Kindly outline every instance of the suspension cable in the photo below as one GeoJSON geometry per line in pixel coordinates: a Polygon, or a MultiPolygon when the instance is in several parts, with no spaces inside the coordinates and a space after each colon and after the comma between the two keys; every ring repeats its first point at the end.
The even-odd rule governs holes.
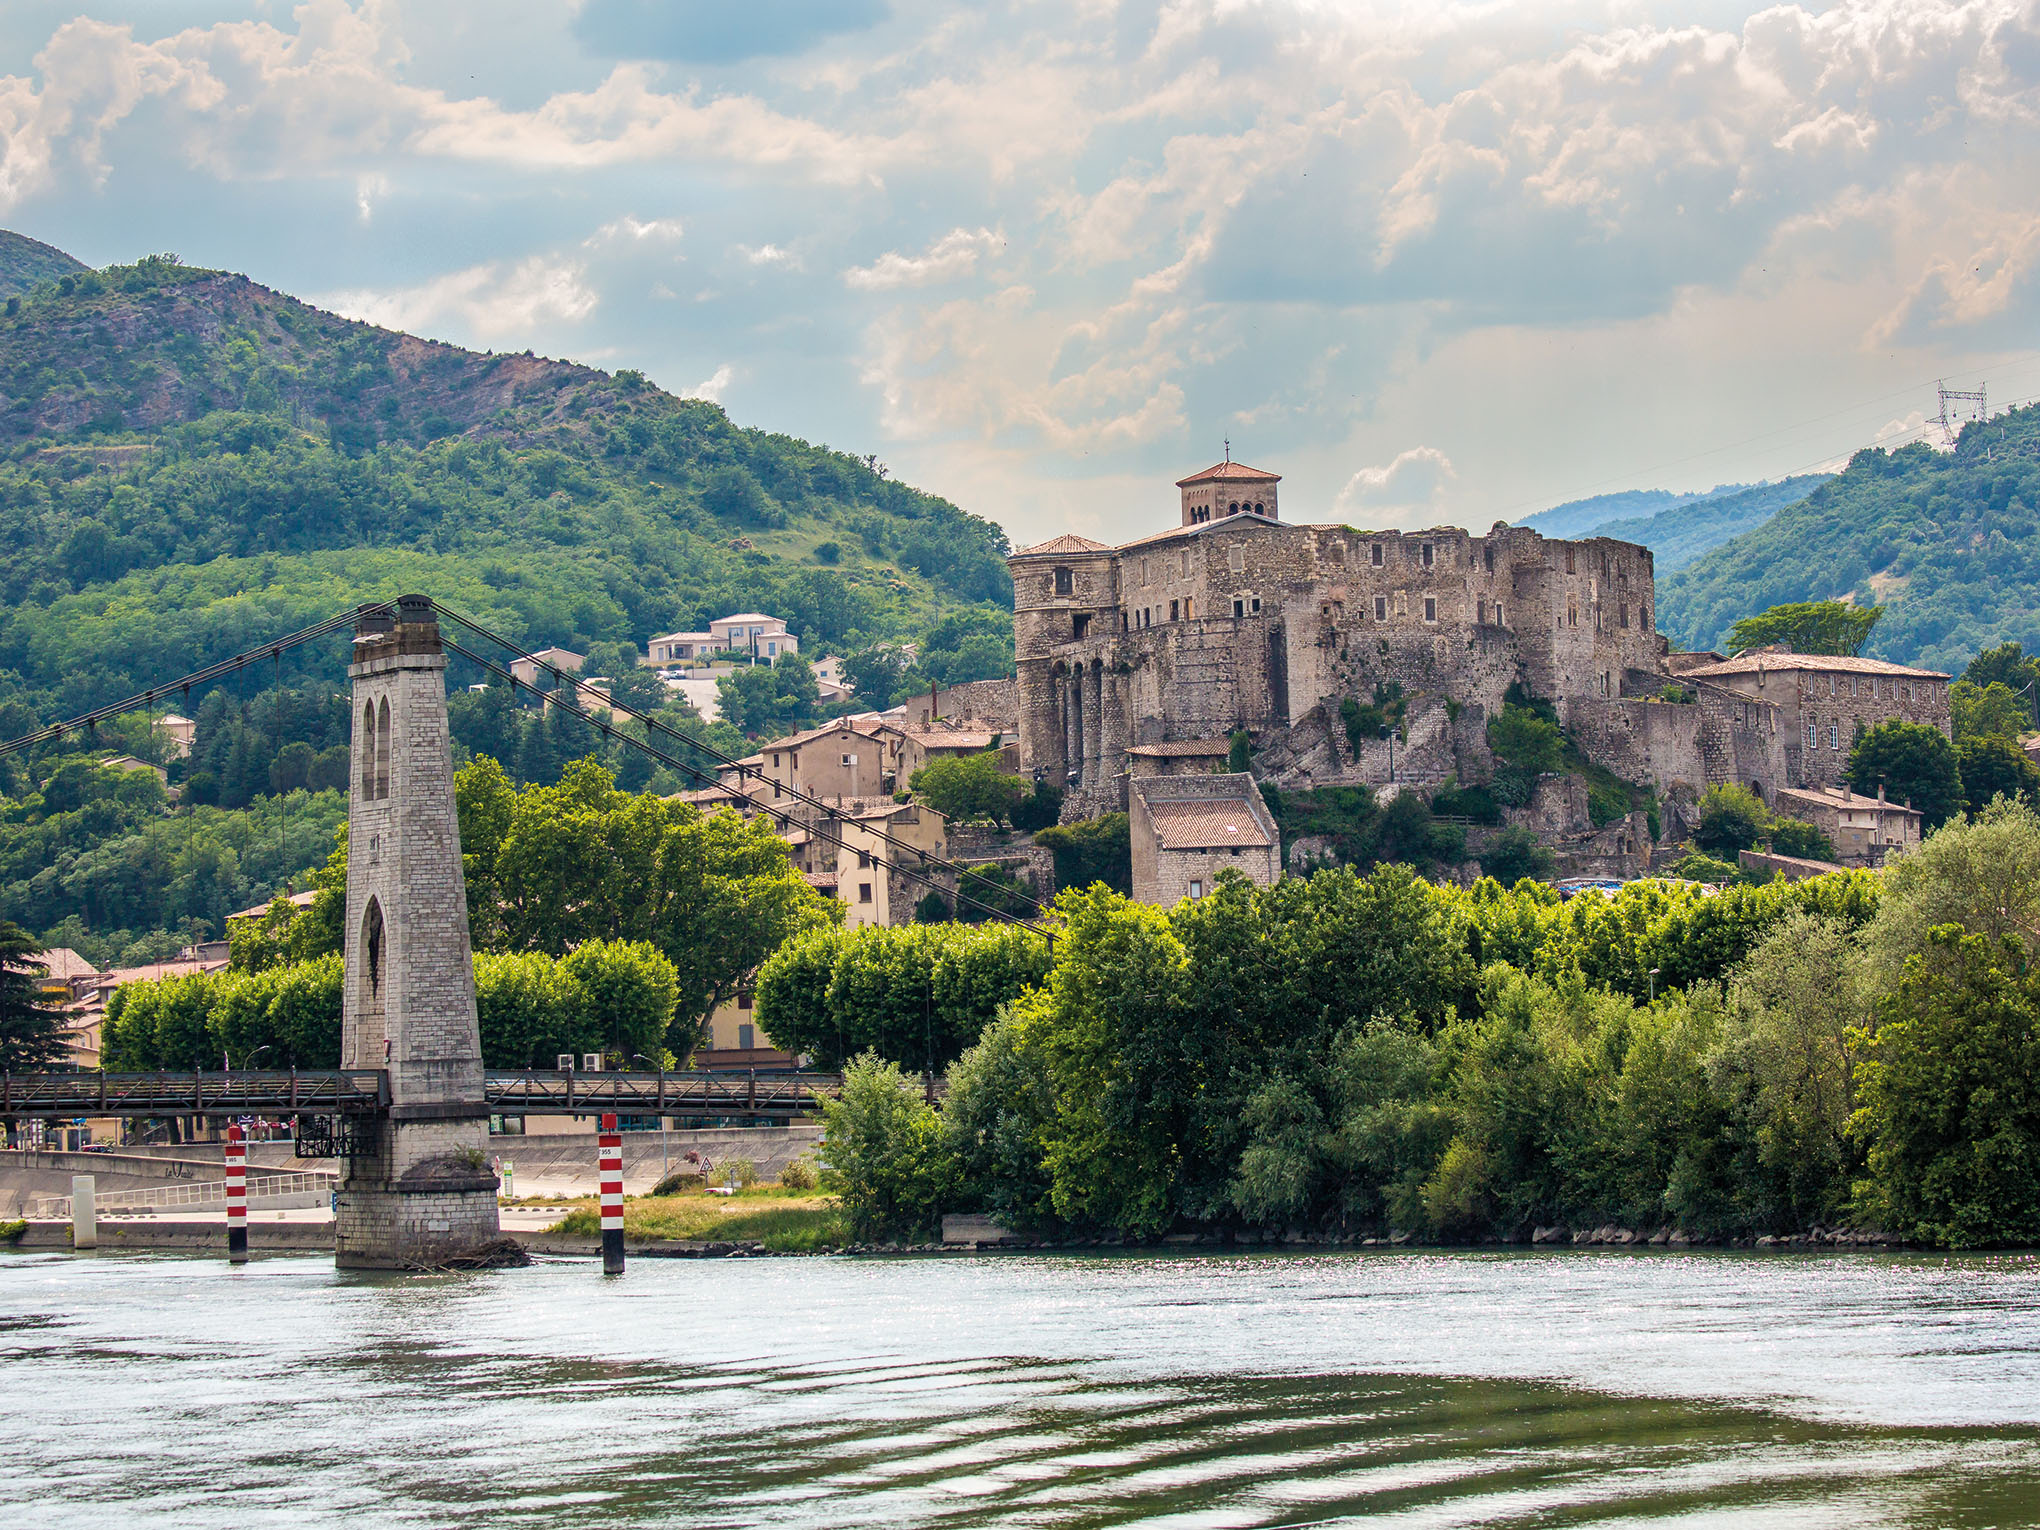
{"type": "MultiPolygon", "coordinates": [[[[575,705],[545,691],[443,634],[442,643],[450,651],[516,687],[532,691],[613,740],[633,746],[650,757],[698,781],[713,782],[714,778],[700,766],[622,730],[575,705]]],[[[754,808],[784,829],[798,823],[841,851],[848,848],[840,821],[827,825],[798,819],[784,808],[753,802],[754,808]]],[[[963,891],[960,884],[952,896],[991,917],[1031,932],[1053,943],[1054,933],[1034,921],[995,906],[963,891]]],[[[877,864],[935,892],[949,891],[939,880],[876,852],[868,852],[877,864]]],[[[917,847],[889,835],[879,836],[866,825],[858,824],[859,829],[914,854],[923,861],[953,869],[955,864],[920,852],[917,847]]],[[[660,723],[661,730],[689,745],[721,758],[718,752],[660,723]]],[[[841,811],[816,802],[831,820],[842,820],[841,811]]],[[[643,722],[643,714],[629,713],[643,722]]],[[[802,794],[801,801],[813,802],[802,794]]]]}
{"type": "Polygon", "coordinates": [[[366,614],[394,611],[389,603],[365,603],[323,621],[126,698],[0,744],[0,758],[58,739],[71,732],[94,727],[101,721],[153,703],[162,696],[216,679],[265,659],[280,659],[282,654],[359,621],[366,614]]]}
{"type": "MultiPolygon", "coordinates": [[[[614,712],[620,712],[737,772],[739,783],[754,778],[767,785],[769,780],[756,768],[682,732],[666,722],[606,696],[572,674],[547,666],[557,679],[570,682],[577,691],[600,697],[602,705],[614,712]]],[[[896,849],[932,863],[960,877],[967,868],[950,859],[928,855],[918,847],[886,831],[859,824],[862,831],[896,849]]],[[[832,819],[844,817],[842,809],[792,786],[769,781],[777,792],[832,819]]],[[[521,652],[519,646],[444,605],[435,605],[438,612],[457,624],[509,650],[521,652]]],[[[498,674],[505,673],[461,647],[455,651],[498,674]]],[[[696,766],[685,767],[693,779],[720,785],[696,766]]],[[[539,689],[511,675],[512,683],[535,691],[539,689]]],[[[578,707],[567,708],[584,719],[589,715],[578,707]]],[[[1028,901],[1039,915],[1040,903],[1029,897],[1028,901]]],[[[750,799],[763,811],[772,811],[750,799]]]]}

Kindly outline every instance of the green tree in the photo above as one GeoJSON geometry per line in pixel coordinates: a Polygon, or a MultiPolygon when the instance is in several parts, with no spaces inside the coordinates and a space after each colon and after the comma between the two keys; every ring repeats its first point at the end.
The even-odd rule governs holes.
{"type": "Polygon", "coordinates": [[[1780,817],[1771,821],[1769,832],[1769,848],[1776,854],[1831,862],[1835,861],[1835,850],[1826,833],[1815,824],[1797,819],[1780,817]]]}
{"type": "MultiPolygon", "coordinates": [[[[2001,684],[2015,694],[2026,695],[2029,687],[2040,681],[2040,657],[2027,656],[2018,641],[2008,641],[1982,651],[1966,666],[1961,679],[1978,690],[2001,684]]],[[[2030,706],[2026,715],[2031,716],[2030,706]]]]}
{"type": "Polygon", "coordinates": [[[1977,738],[1997,738],[2015,744],[2032,723],[2032,706],[2029,697],[1999,682],[1981,687],[1966,679],[1954,681],[1950,689],[1951,718],[1953,734],[1958,744],[1977,738]]]}
{"type": "Polygon", "coordinates": [[[722,718],[751,738],[779,737],[813,723],[817,714],[819,691],[811,664],[800,654],[787,654],[770,664],[757,664],[741,668],[717,680],[722,718]]]}
{"type": "Polygon", "coordinates": [[[883,709],[894,704],[906,683],[909,663],[905,650],[896,643],[879,643],[862,648],[845,656],[842,667],[843,680],[859,698],[868,704],[883,709]]]}
{"type": "Polygon", "coordinates": [[[0,1071],[31,1072],[55,1066],[67,1053],[63,1037],[67,1019],[66,1006],[43,989],[48,965],[39,960],[45,949],[18,925],[0,919],[0,1071]]]}
{"type": "Polygon", "coordinates": [[[912,773],[908,785],[913,793],[953,823],[980,821],[1002,822],[1010,819],[1028,793],[1018,778],[1003,771],[997,750],[988,750],[977,755],[940,757],[912,773]]]}
{"type": "Polygon", "coordinates": [[[1528,828],[1518,825],[1503,829],[1480,855],[1482,873],[1505,886],[1513,886],[1521,879],[1548,880],[1553,874],[1556,856],[1528,828]]]}
{"type": "Polygon", "coordinates": [[[2040,801],[2040,771],[2022,749],[2002,737],[1985,735],[1964,739],[1956,749],[1963,797],[1969,813],[1979,812],[1997,797],[2018,798],[2031,802],[2040,801]]]}
{"type": "Polygon", "coordinates": [[[1839,600],[1779,604],[1736,622],[1729,635],[1730,649],[1743,650],[1781,643],[1797,654],[1858,655],[1884,612],[1882,607],[1859,605],[1839,600]]]}
{"type": "Polygon", "coordinates": [[[1693,838],[1700,849],[1731,862],[1740,850],[1756,848],[1764,843],[1770,830],[1771,816],[1760,799],[1746,787],[1729,783],[1711,786],[1702,795],[1698,804],[1698,821],[1693,838]]]}
{"type": "Polygon", "coordinates": [[[1101,883],[1125,896],[1131,896],[1131,862],[1130,825],[1127,813],[1119,812],[1072,824],[1061,824],[1040,830],[1035,835],[1035,843],[1050,850],[1054,858],[1056,882],[1059,888],[1082,888],[1101,883]]]}
{"type": "Polygon", "coordinates": [[[1880,1026],[1855,1033],[1862,1107],[1851,1128],[1867,1147],[1869,1207],[1901,1236],[1951,1247],[2031,1243],[2040,1237],[2040,1001],[2028,955],[2021,943],[1942,926],[1929,933],[1929,952],[1909,961],[1898,989],[1880,1005],[1880,1026]]]}
{"type": "Polygon", "coordinates": [[[667,1038],[679,992],[678,976],[672,963],[653,946],[643,941],[592,941],[574,948],[560,965],[572,990],[578,1036],[599,1038],[599,1050],[616,1057],[628,1068],[641,1056],[657,1066],[671,1066],[672,1054],[667,1051],[667,1038]]]}
{"type": "Polygon", "coordinates": [[[1849,757],[1847,780],[1853,791],[1874,796],[1881,786],[1890,800],[1908,803],[1922,812],[1926,829],[1931,831],[1961,809],[1963,797],[1958,758],[1950,740],[1933,726],[1886,720],[1857,737],[1849,757]]]}
{"type": "Polygon", "coordinates": [[[2040,817],[2025,800],[1993,804],[1973,818],[1949,822],[1914,852],[1899,859],[1881,875],[1881,893],[1866,940],[1881,984],[1894,987],[1908,960],[1928,954],[1932,929],[1951,924],[1994,941],[2010,937],[2040,946],[2040,817]]]}
{"type": "Polygon", "coordinates": [[[1244,729],[1237,729],[1230,735],[1227,760],[1227,770],[1235,774],[1249,772],[1252,750],[1252,736],[1244,729]]]}
{"type": "Polygon", "coordinates": [[[856,1233],[863,1238],[931,1236],[958,1180],[958,1163],[945,1137],[940,1117],[895,1065],[869,1053],[852,1061],[845,1071],[841,1092],[835,1099],[821,1099],[825,1135],[818,1155],[825,1169],[825,1184],[837,1195],[856,1233]]]}

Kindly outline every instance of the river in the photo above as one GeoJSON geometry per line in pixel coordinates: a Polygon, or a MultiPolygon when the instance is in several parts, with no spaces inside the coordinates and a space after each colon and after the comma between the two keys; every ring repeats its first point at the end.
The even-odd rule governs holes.
{"type": "Polygon", "coordinates": [[[267,1258],[235,1271],[217,1260],[162,1256],[0,1255],[0,1521],[10,1526],[520,1525],[1232,1527],[1326,1525],[2002,1526],[2040,1523],[2040,1259],[1853,1254],[1366,1251],[1325,1255],[639,1260],[613,1281],[584,1261],[438,1278],[342,1276],[322,1257],[267,1258]]]}

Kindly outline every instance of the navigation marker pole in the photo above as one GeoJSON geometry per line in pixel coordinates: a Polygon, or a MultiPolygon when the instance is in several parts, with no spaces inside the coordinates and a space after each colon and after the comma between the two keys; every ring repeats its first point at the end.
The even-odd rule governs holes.
{"type": "Polygon", "coordinates": [[[601,1116],[600,1155],[600,1194],[603,1270],[606,1275],[621,1275],[625,1267],[621,1136],[617,1129],[617,1118],[613,1113],[601,1116]]]}
{"type": "Polygon", "coordinates": [[[230,1124],[228,1130],[225,1152],[225,1184],[224,1189],[227,1217],[228,1258],[231,1264],[244,1264],[248,1258],[248,1245],[246,1189],[246,1149],[243,1137],[243,1128],[238,1124],[230,1124]]]}

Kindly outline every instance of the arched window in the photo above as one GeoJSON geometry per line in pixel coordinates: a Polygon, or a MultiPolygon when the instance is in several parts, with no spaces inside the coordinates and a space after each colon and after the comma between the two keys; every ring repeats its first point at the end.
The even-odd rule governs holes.
{"type": "Polygon", "coordinates": [[[367,987],[367,996],[372,999],[379,996],[383,969],[385,930],[383,917],[378,900],[371,898],[364,916],[362,937],[363,971],[367,987]]]}
{"type": "Polygon", "coordinates": [[[1227,514],[1229,516],[1237,514],[1240,510],[1240,506],[1238,502],[1233,502],[1229,504],[1227,514]]]}
{"type": "Polygon", "coordinates": [[[374,801],[375,791],[376,726],[373,703],[366,703],[355,743],[355,755],[359,762],[359,794],[362,801],[374,801]]]}
{"type": "Polygon", "coordinates": [[[1265,515],[1264,505],[1260,502],[1256,502],[1253,507],[1254,513],[1258,515],[1265,515]]]}
{"type": "Polygon", "coordinates": [[[375,794],[378,800],[388,799],[390,793],[392,726],[388,702],[386,698],[379,704],[375,736],[375,794]]]}

